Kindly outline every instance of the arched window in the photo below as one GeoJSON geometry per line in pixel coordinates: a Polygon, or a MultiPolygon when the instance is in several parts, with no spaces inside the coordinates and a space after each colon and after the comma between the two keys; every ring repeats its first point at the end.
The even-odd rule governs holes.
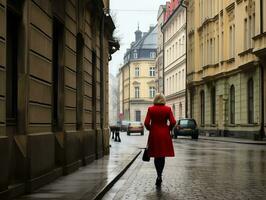
{"type": "Polygon", "coordinates": [[[214,86],[211,90],[211,123],[214,124],[216,123],[216,90],[214,86]]]}
{"type": "Polygon", "coordinates": [[[205,121],[205,96],[204,91],[201,91],[200,94],[200,106],[201,120],[201,125],[204,125],[205,121]]]}
{"type": "Polygon", "coordinates": [[[249,124],[253,124],[254,122],[254,85],[253,80],[252,78],[248,80],[248,87],[247,85],[248,93],[247,91],[248,97],[248,122],[249,124]]]}
{"type": "Polygon", "coordinates": [[[235,88],[233,84],[230,88],[230,122],[231,124],[235,124],[235,88]]]}

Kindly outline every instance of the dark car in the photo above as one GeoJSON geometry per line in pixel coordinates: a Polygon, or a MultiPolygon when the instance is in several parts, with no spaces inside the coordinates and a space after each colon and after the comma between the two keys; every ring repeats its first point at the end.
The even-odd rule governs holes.
{"type": "Polygon", "coordinates": [[[192,139],[198,139],[199,134],[199,130],[198,130],[196,121],[193,119],[180,119],[179,121],[178,119],[177,125],[174,127],[173,132],[173,136],[175,139],[179,136],[191,136],[192,139]]]}
{"type": "Polygon", "coordinates": [[[141,133],[141,135],[144,135],[144,127],[142,122],[136,122],[138,121],[134,122],[136,121],[132,121],[130,122],[129,122],[128,126],[127,135],[130,135],[130,133],[141,133]]]}

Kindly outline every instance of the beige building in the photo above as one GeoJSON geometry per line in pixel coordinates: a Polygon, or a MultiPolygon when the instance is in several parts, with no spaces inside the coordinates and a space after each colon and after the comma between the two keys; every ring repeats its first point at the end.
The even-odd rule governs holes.
{"type": "Polygon", "coordinates": [[[156,92],[155,75],[155,65],[157,37],[157,27],[150,27],[150,30],[146,33],[142,33],[139,29],[135,33],[135,41],[131,44],[131,48],[127,50],[124,56],[124,65],[120,68],[119,73],[119,84],[120,104],[120,115],[122,120],[140,121],[144,121],[146,115],[147,109],[152,104],[154,96],[156,92]]]}
{"type": "Polygon", "coordinates": [[[163,48],[163,38],[162,27],[164,23],[165,12],[166,6],[164,5],[160,5],[158,12],[157,21],[157,55],[155,63],[156,71],[156,90],[159,92],[164,93],[164,75],[163,66],[164,62],[163,55],[164,55],[163,48]]]}
{"type": "Polygon", "coordinates": [[[164,18],[164,23],[162,27],[162,31],[164,36],[164,41],[163,45],[164,53],[164,70],[163,68],[164,76],[164,91],[168,105],[172,107],[173,112],[176,119],[185,118],[186,98],[186,36],[186,9],[181,5],[181,1],[172,0],[167,6],[166,10],[166,14],[164,18]]]}
{"type": "Polygon", "coordinates": [[[263,15],[260,11],[262,1],[256,0],[240,0],[234,1],[228,0],[224,1],[212,0],[209,1],[203,0],[198,1],[192,0],[188,2],[188,32],[187,55],[188,61],[187,74],[189,101],[188,109],[191,117],[196,118],[201,130],[203,133],[237,137],[256,138],[261,134],[262,115],[261,88],[262,85],[259,60],[254,54],[254,50],[259,51],[265,49],[265,42],[262,35],[265,30],[261,30],[260,23],[263,15]]]}
{"type": "Polygon", "coordinates": [[[255,8],[255,13],[257,13],[256,22],[255,37],[253,38],[254,42],[254,46],[253,53],[259,58],[260,68],[260,80],[261,87],[260,91],[261,97],[261,105],[260,110],[262,111],[261,116],[261,135],[265,137],[266,127],[266,2],[262,0],[258,1],[256,1],[255,8]]]}
{"type": "Polygon", "coordinates": [[[112,34],[115,27],[111,18],[107,12],[109,7],[109,1],[62,0],[52,1],[18,0],[14,1],[0,0],[0,167],[0,198],[11,197],[30,192],[64,174],[68,174],[82,166],[87,164],[109,152],[108,105],[108,62],[112,53],[116,51],[119,45],[113,39],[112,34]]]}

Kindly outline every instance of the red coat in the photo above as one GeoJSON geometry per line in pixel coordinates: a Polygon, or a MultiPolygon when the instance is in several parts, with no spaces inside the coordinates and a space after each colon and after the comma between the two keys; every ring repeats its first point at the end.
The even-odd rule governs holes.
{"type": "Polygon", "coordinates": [[[172,157],[174,156],[174,152],[172,140],[170,133],[170,131],[176,123],[176,121],[173,115],[171,108],[167,106],[163,105],[155,105],[150,107],[149,106],[148,111],[144,123],[147,130],[149,130],[148,145],[148,150],[150,157],[172,157]],[[167,122],[169,121],[170,123],[167,122]]]}

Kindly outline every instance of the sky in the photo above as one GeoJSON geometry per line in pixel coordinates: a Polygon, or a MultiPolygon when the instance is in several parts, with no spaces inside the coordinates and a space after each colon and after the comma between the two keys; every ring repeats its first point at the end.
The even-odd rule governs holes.
{"type": "Polygon", "coordinates": [[[164,5],[166,2],[166,0],[110,0],[110,4],[111,14],[115,23],[116,27],[117,27],[113,35],[120,38],[120,50],[112,55],[112,60],[109,64],[110,73],[114,74],[115,76],[118,72],[119,67],[123,64],[123,56],[126,50],[126,49],[130,47],[130,43],[135,40],[135,35],[134,33],[137,29],[139,23],[139,29],[143,32],[148,32],[150,25],[156,25],[157,21],[157,16],[158,10],[160,5],[164,5]]]}

